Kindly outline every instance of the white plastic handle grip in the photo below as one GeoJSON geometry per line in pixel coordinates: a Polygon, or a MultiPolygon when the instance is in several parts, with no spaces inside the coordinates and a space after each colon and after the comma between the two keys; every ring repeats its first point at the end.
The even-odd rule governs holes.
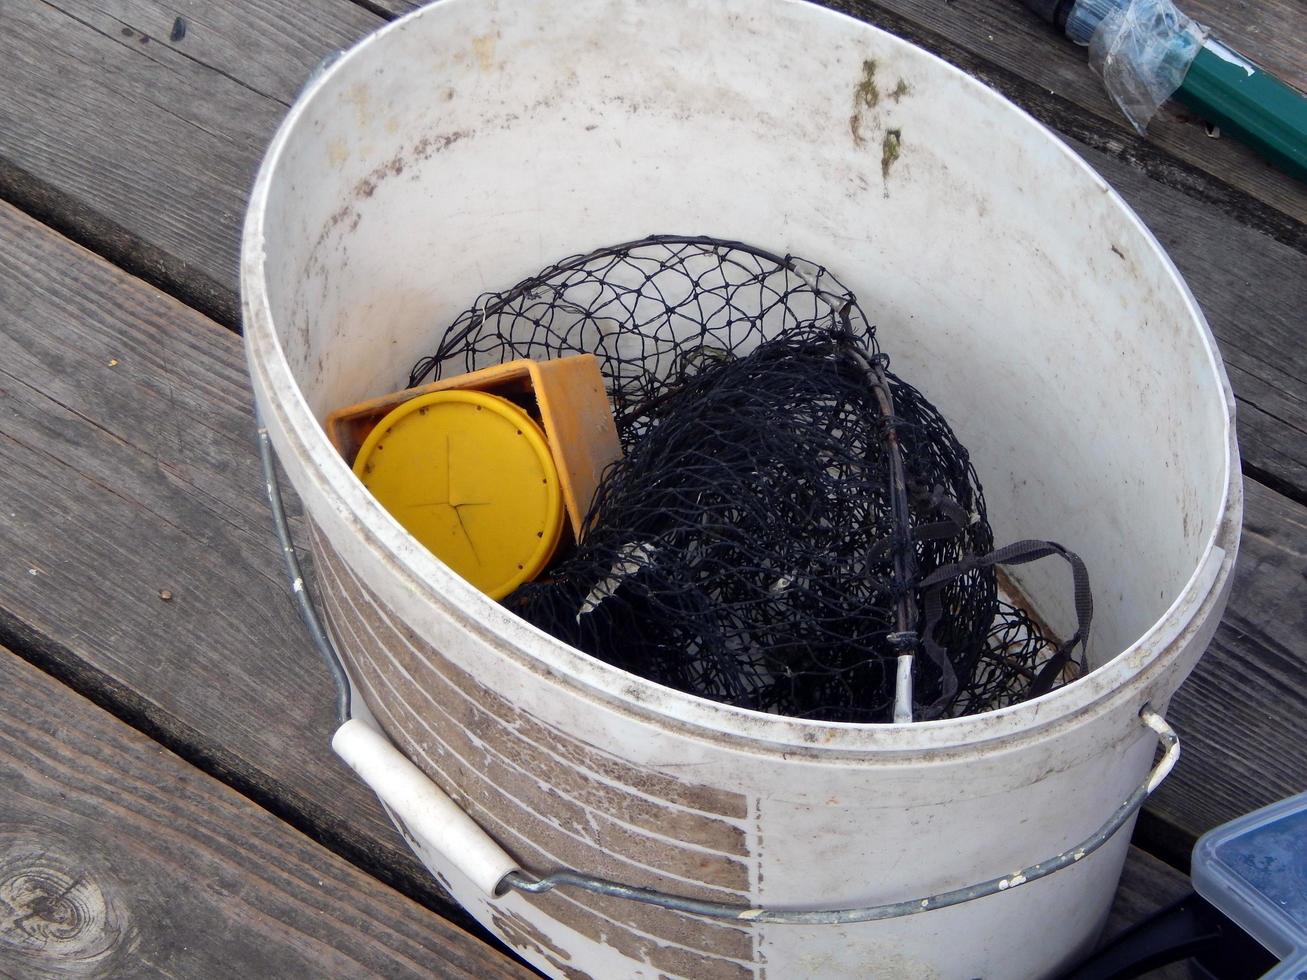
{"type": "Polygon", "coordinates": [[[489,897],[496,897],[498,886],[508,873],[520,870],[519,865],[456,804],[382,734],[368,723],[352,718],[338,728],[332,739],[332,748],[373,791],[413,835],[437,851],[489,897]]]}

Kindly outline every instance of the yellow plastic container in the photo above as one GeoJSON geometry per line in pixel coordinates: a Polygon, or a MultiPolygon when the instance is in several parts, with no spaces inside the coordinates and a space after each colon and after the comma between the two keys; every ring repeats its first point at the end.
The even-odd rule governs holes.
{"type": "Polygon", "coordinates": [[[398,406],[432,393],[453,390],[473,390],[493,394],[518,406],[539,424],[554,461],[573,535],[579,538],[586,514],[605,467],[621,458],[621,447],[597,359],[590,353],[545,361],[518,360],[414,388],[394,392],[340,409],[325,420],[328,437],[347,462],[353,463],[378,423],[398,406]]]}
{"type": "Polygon", "coordinates": [[[405,401],[375,424],[352,464],[357,476],[394,518],[448,566],[492,598],[501,599],[545,569],[559,543],[563,527],[563,494],[558,471],[542,429],[523,409],[504,398],[478,391],[453,390],[428,393],[405,401]]]}

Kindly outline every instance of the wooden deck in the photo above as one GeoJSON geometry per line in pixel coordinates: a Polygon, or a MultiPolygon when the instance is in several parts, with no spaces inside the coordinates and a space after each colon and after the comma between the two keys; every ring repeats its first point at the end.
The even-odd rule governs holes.
{"type": "MultiPolygon", "coordinates": [[[[330,753],[333,695],[291,606],[261,487],[237,316],[238,227],[262,149],[317,61],[415,5],[403,0],[5,0],[0,8],[0,410],[0,879],[0,976],[530,976],[461,913],[417,863],[372,796],[330,753]]],[[[1077,52],[1010,0],[831,0],[830,5],[908,38],[981,78],[1059,132],[1121,192],[1170,251],[1211,321],[1235,388],[1248,501],[1235,593],[1215,642],[1167,716],[1184,738],[1184,758],[1141,817],[1110,932],[1124,927],[1184,891],[1188,849],[1205,829],[1307,786],[1307,231],[1307,188],[1177,114],[1156,121],[1147,140],[1128,129],[1077,52]]],[[[1287,79],[1307,89],[1307,9],[1300,0],[1224,3],[1202,0],[1184,8],[1287,79]]]]}

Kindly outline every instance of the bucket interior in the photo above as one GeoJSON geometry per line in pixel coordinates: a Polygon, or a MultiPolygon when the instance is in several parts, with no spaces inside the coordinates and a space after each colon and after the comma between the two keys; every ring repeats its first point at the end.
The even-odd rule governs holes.
{"type": "MultiPolygon", "coordinates": [[[[264,217],[264,280],[276,334],[307,407],[319,421],[336,408],[404,386],[412,363],[433,349],[443,329],[483,291],[504,289],[565,256],[657,233],[714,235],[821,262],[858,296],[896,370],[938,406],[969,450],[983,483],[996,543],[1048,537],[1080,554],[1089,567],[1096,608],[1088,662],[1096,667],[1128,647],[1162,616],[1191,578],[1219,520],[1229,462],[1221,375],[1193,302],[1151,237],[1105,183],[1033,121],[961,73],[896,39],[814,6],[736,1],[633,5],[584,0],[519,4],[448,0],[394,25],[353,52],[293,112],[273,167],[264,217]]],[[[1013,568],[1014,577],[1053,628],[1065,636],[1074,626],[1070,576],[1059,562],[1013,568]]]]}

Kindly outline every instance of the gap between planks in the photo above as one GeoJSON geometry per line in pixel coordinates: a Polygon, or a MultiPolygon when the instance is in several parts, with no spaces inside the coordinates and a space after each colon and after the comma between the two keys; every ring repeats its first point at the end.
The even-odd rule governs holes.
{"type": "Polygon", "coordinates": [[[260,976],[531,977],[530,970],[378,882],[213,779],[0,646],[0,975],[35,979],[71,976],[260,976]]]}

